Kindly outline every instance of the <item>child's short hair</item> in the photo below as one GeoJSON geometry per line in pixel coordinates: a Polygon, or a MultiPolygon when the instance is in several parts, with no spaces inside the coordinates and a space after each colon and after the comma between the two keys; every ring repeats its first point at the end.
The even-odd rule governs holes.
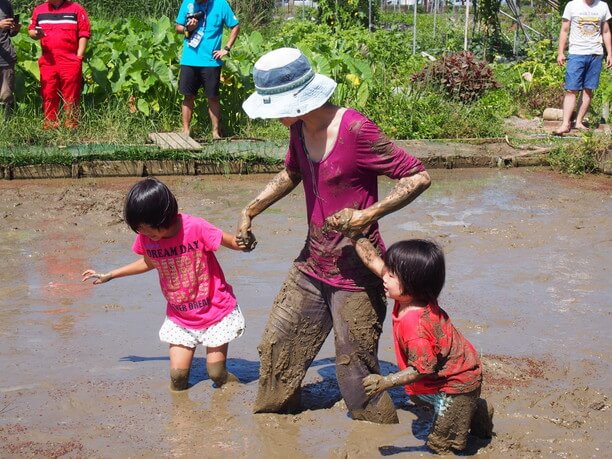
{"type": "Polygon", "coordinates": [[[384,258],[386,268],[398,277],[403,287],[403,292],[419,300],[431,302],[436,301],[443,287],[445,280],[445,263],[443,251],[439,245],[432,241],[417,239],[396,242],[387,251],[384,258]]]}
{"type": "Polygon", "coordinates": [[[173,224],[178,214],[178,205],[175,197],[166,185],[160,181],[154,178],[146,178],[133,186],[128,193],[126,199],[124,209],[124,220],[134,232],[138,232],[141,225],[145,224],[153,228],[168,228],[173,224]]]}

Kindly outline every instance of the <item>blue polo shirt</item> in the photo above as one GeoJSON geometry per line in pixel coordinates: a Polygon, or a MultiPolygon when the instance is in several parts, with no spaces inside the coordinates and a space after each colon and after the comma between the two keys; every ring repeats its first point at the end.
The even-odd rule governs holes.
{"type": "Polygon", "coordinates": [[[183,51],[180,63],[182,65],[201,67],[214,67],[223,66],[222,59],[217,60],[212,57],[213,51],[222,49],[222,39],[224,27],[232,28],[240,23],[226,0],[209,0],[203,3],[199,3],[195,0],[183,0],[176,18],[176,24],[184,25],[187,21],[186,16],[193,13],[200,11],[204,12],[204,17],[198,20],[198,28],[191,32],[191,37],[202,29],[204,34],[200,43],[196,48],[189,46],[187,37],[183,41],[183,51]]]}

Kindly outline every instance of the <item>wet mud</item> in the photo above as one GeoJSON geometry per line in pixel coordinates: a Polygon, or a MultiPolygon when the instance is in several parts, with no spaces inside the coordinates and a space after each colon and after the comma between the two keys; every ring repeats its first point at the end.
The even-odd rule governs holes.
{"type": "MultiPolygon", "coordinates": [[[[219,249],[219,260],[238,298],[247,323],[244,335],[230,344],[227,368],[242,381],[216,389],[207,374],[204,351],[198,349],[189,378],[189,390],[170,392],[168,350],[156,335],[163,321],[165,307],[154,272],[97,286],[80,283],[80,275],[87,267],[102,271],[135,259],[130,250],[134,235],[121,220],[122,200],[135,178],[64,180],[0,181],[0,446],[0,457],[138,457],[353,458],[430,456],[424,442],[433,417],[429,408],[411,403],[399,387],[389,392],[399,415],[399,424],[382,425],[351,420],[336,383],[333,333],[327,339],[308,370],[301,389],[301,409],[296,415],[252,414],[257,392],[260,362],[257,351],[272,304],[304,242],[307,230],[301,186],[252,221],[260,243],[251,254],[219,249]]],[[[569,179],[544,170],[431,170],[432,186],[411,205],[381,220],[381,232],[387,244],[406,237],[434,238],[445,247],[448,278],[440,302],[458,327],[482,355],[485,375],[482,396],[495,407],[493,439],[468,438],[467,453],[487,457],[607,457],[609,453],[611,368],[609,331],[612,327],[609,261],[612,255],[610,225],[612,187],[608,178],[569,179]]],[[[225,230],[234,231],[242,208],[255,197],[272,175],[219,177],[166,177],[183,211],[202,216],[225,230]]],[[[386,317],[378,351],[383,375],[395,370],[390,319],[386,317]]],[[[391,191],[394,181],[381,180],[382,195],[391,191]]]]}

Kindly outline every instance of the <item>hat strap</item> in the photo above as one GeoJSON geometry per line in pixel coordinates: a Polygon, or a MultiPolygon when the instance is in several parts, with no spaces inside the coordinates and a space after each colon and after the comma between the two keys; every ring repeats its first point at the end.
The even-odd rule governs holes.
{"type": "Polygon", "coordinates": [[[309,71],[299,78],[298,79],[284,85],[267,88],[256,87],[256,90],[259,95],[273,95],[282,93],[290,91],[294,89],[302,87],[308,84],[314,79],[315,75],[314,71],[310,68],[309,71]]]}

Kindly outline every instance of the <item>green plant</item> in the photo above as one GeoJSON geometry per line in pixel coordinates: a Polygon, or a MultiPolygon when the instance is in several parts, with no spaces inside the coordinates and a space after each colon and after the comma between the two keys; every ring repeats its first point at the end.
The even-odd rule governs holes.
{"type": "Polygon", "coordinates": [[[472,52],[462,52],[446,55],[440,60],[435,61],[422,71],[412,76],[412,82],[422,82],[427,85],[437,86],[445,91],[448,95],[462,102],[471,102],[481,96],[486,90],[499,87],[499,84],[495,81],[491,67],[485,61],[476,61],[472,52]]]}
{"type": "Polygon", "coordinates": [[[606,152],[612,151],[612,139],[607,135],[595,135],[592,133],[586,133],[579,142],[568,145],[561,145],[550,152],[548,156],[549,163],[554,170],[574,175],[581,175],[594,172],[598,169],[599,165],[603,159],[606,152]]]}
{"type": "Polygon", "coordinates": [[[318,5],[318,20],[328,25],[334,30],[338,30],[354,26],[369,27],[371,17],[373,23],[377,22],[379,7],[378,2],[371,2],[368,0],[319,0],[318,5]]]}

